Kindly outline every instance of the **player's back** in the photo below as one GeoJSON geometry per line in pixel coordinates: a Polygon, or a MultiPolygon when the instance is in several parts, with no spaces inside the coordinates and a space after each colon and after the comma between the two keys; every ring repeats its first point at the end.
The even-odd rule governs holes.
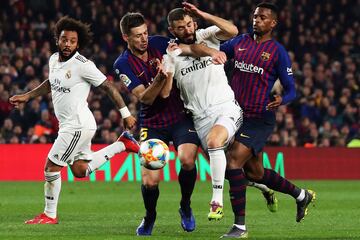
{"type": "Polygon", "coordinates": [[[96,67],[94,63],[88,60],[77,52],[70,59],[64,62],[58,61],[58,52],[52,55],[49,60],[49,80],[51,88],[52,98],[55,114],[59,122],[60,132],[69,129],[79,129],[83,128],[92,129],[96,129],[96,124],[93,116],[88,107],[87,98],[90,91],[91,85],[98,86],[104,81],[106,80],[106,76],[101,73],[96,67]]]}
{"type": "MultiPolygon", "coordinates": [[[[178,56],[175,61],[175,71],[174,78],[176,79],[176,83],[179,89],[186,108],[190,110],[195,115],[200,114],[210,107],[221,104],[234,99],[234,94],[229,85],[227,79],[223,66],[224,65],[216,65],[212,63],[211,57],[205,57],[195,58],[187,56],[178,56]]],[[[201,29],[196,32],[196,43],[201,43],[205,44],[209,47],[219,49],[220,45],[220,41],[216,39],[215,32],[219,29],[216,27],[210,27],[206,29],[201,29]]]]}
{"type": "MultiPolygon", "coordinates": [[[[131,91],[140,85],[144,85],[147,89],[153,81],[157,73],[156,64],[156,59],[162,60],[162,55],[166,53],[166,49],[169,41],[169,38],[158,36],[150,37],[149,36],[148,57],[147,61],[144,61],[131,53],[128,49],[123,52],[114,63],[114,68],[116,73],[129,90],[131,91]]],[[[165,127],[175,123],[185,118],[185,113],[182,101],[181,101],[178,89],[174,86],[168,98],[156,97],[155,101],[150,106],[141,102],[140,115],[140,127],[151,127],[156,128],[165,127]]]]}

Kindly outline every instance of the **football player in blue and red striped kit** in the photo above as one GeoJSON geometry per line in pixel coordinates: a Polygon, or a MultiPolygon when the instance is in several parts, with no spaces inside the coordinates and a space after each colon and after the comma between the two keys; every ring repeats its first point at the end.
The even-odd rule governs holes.
{"type": "MultiPolygon", "coordinates": [[[[184,109],[184,105],[180,98],[179,92],[176,87],[171,90],[170,95],[164,93],[163,89],[167,87],[166,82],[166,73],[159,61],[166,52],[170,39],[162,36],[148,36],[148,32],[144,17],[139,13],[128,13],[119,21],[123,39],[127,42],[128,48],[118,58],[114,64],[114,69],[122,81],[127,87],[139,100],[141,104],[140,115],[139,114],[141,131],[140,141],[152,138],[162,139],[167,145],[172,140],[175,147],[178,152],[178,156],[181,162],[181,169],[178,177],[182,195],[179,212],[181,217],[181,225],[185,231],[189,232],[195,230],[195,220],[190,207],[190,200],[194,187],[197,174],[195,165],[195,161],[197,154],[197,150],[200,143],[191,118],[186,113],[184,109]]],[[[142,184],[141,189],[146,211],[146,215],[136,231],[137,235],[151,235],[156,217],[156,206],[159,195],[160,170],[150,170],[142,167],[142,184]]]]}
{"type": "Polygon", "coordinates": [[[284,47],[272,38],[272,32],[277,23],[278,9],[273,3],[261,3],[256,7],[253,17],[253,33],[240,35],[223,43],[220,50],[225,52],[228,58],[234,60],[233,75],[231,85],[236,99],[244,111],[244,121],[235,137],[235,141],[228,153],[228,164],[226,172],[226,176],[229,181],[232,208],[235,215],[235,221],[233,226],[227,234],[223,235],[223,238],[244,238],[248,236],[245,225],[246,179],[266,185],[272,189],[292,196],[296,199],[297,207],[296,221],[300,222],[306,214],[308,205],[315,200],[315,192],[297,187],[274,171],[270,169],[264,169],[262,162],[262,150],[275,125],[275,116],[274,111],[281,105],[287,104],[295,98],[295,86],[290,59],[284,47]],[[271,91],[276,79],[280,79],[284,92],[283,96],[275,95],[272,100],[271,91]],[[244,168],[246,177],[241,169],[244,168]]]}

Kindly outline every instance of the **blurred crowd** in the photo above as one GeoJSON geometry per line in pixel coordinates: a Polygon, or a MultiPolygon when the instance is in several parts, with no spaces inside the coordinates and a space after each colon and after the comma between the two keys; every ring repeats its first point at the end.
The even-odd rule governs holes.
{"type": "MultiPolygon", "coordinates": [[[[13,109],[8,100],[10,96],[28,91],[37,87],[48,75],[48,59],[56,49],[52,30],[57,20],[65,14],[91,24],[94,35],[93,43],[81,53],[94,61],[99,68],[116,86],[126,101],[131,112],[136,116],[139,105],[135,97],[131,95],[115,76],[112,69],[113,62],[126,47],[119,29],[119,20],[128,11],[138,11],[145,15],[148,22],[150,34],[168,35],[166,17],[170,9],[181,6],[181,1],[165,0],[148,1],[136,0],[11,0],[0,2],[0,143],[52,143],[56,137],[58,126],[54,113],[50,95],[36,98],[32,100],[18,110],[13,109]]],[[[277,126],[269,141],[270,146],[302,146],[311,147],[346,146],[354,139],[360,139],[360,76],[359,72],[360,60],[360,0],[334,0],[320,1],[298,0],[280,0],[275,2],[280,8],[279,24],[273,36],[286,47],[292,60],[297,92],[297,99],[289,105],[280,107],[276,114],[277,126]]],[[[93,112],[99,128],[93,143],[112,143],[123,130],[121,118],[109,98],[97,90],[93,88],[88,99],[90,108],[93,112]]],[[[233,21],[238,27],[240,33],[251,31],[252,12],[259,1],[244,0],[240,1],[227,1],[199,0],[191,2],[203,10],[233,21]]],[[[199,19],[200,28],[208,26],[199,19]]],[[[280,86],[273,90],[282,92],[280,86]]],[[[133,134],[138,134],[138,128],[133,134]]]]}

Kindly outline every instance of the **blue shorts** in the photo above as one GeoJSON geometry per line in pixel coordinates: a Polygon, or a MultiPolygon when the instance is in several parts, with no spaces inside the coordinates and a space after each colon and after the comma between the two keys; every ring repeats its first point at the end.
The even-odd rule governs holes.
{"type": "Polygon", "coordinates": [[[266,143],[268,138],[272,134],[275,125],[275,121],[273,117],[268,117],[264,118],[244,118],[242,125],[238,131],[235,136],[235,140],[245,145],[246,147],[251,148],[253,155],[256,156],[261,152],[266,143]]]}
{"type": "Polygon", "coordinates": [[[197,133],[194,127],[193,122],[191,118],[188,117],[176,123],[163,128],[154,128],[142,127],[140,131],[140,142],[150,139],[155,138],[164,141],[168,146],[170,141],[172,141],[176,150],[177,150],[178,146],[185,143],[192,143],[200,147],[200,141],[198,137],[197,133]]]}

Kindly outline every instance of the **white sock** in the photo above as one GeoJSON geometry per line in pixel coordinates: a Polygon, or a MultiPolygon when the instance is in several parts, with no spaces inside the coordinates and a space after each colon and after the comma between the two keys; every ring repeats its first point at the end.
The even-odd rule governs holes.
{"type": "Polygon", "coordinates": [[[296,199],[297,203],[298,202],[302,201],[305,197],[305,190],[303,189],[301,189],[301,191],[299,195],[296,199]]]}
{"type": "Polygon", "coordinates": [[[44,212],[47,216],[52,218],[56,218],[57,214],[57,208],[58,200],[61,189],[61,176],[60,172],[45,172],[45,179],[46,181],[44,186],[45,202],[45,208],[44,212]]]}
{"type": "Polygon", "coordinates": [[[87,176],[100,167],[107,161],[111,159],[114,155],[121,152],[125,150],[125,146],[123,142],[117,141],[97,151],[92,153],[92,160],[89,162],[87,171],[86,172],[86,176],[87,176]]]}
{"type": "Polygon", "coordinates": [[[213,188],[212,202],[214,201],[218,203],[222,206],[223,206],[223,190],[225,174],[226,164],[226,157],[223,148],[218,148],[214,149],[208,149],[209,156],[210,160],[211,175],[212,181],[212,190],[213,188]]]}
{"type": "Polygon", "coordinates": [[[267,185],[261,184],[254,182],[249,181],[248,186],[251,186],[256,188],[262,191],[263,192],[268,192],[271,190],[266,186],[267,185]]]}
{"type": "Polygon", "coordinates": [[[233,225],[242,230],[246,231],[246,226],[244,225],[233,224],[233,225]]]}

